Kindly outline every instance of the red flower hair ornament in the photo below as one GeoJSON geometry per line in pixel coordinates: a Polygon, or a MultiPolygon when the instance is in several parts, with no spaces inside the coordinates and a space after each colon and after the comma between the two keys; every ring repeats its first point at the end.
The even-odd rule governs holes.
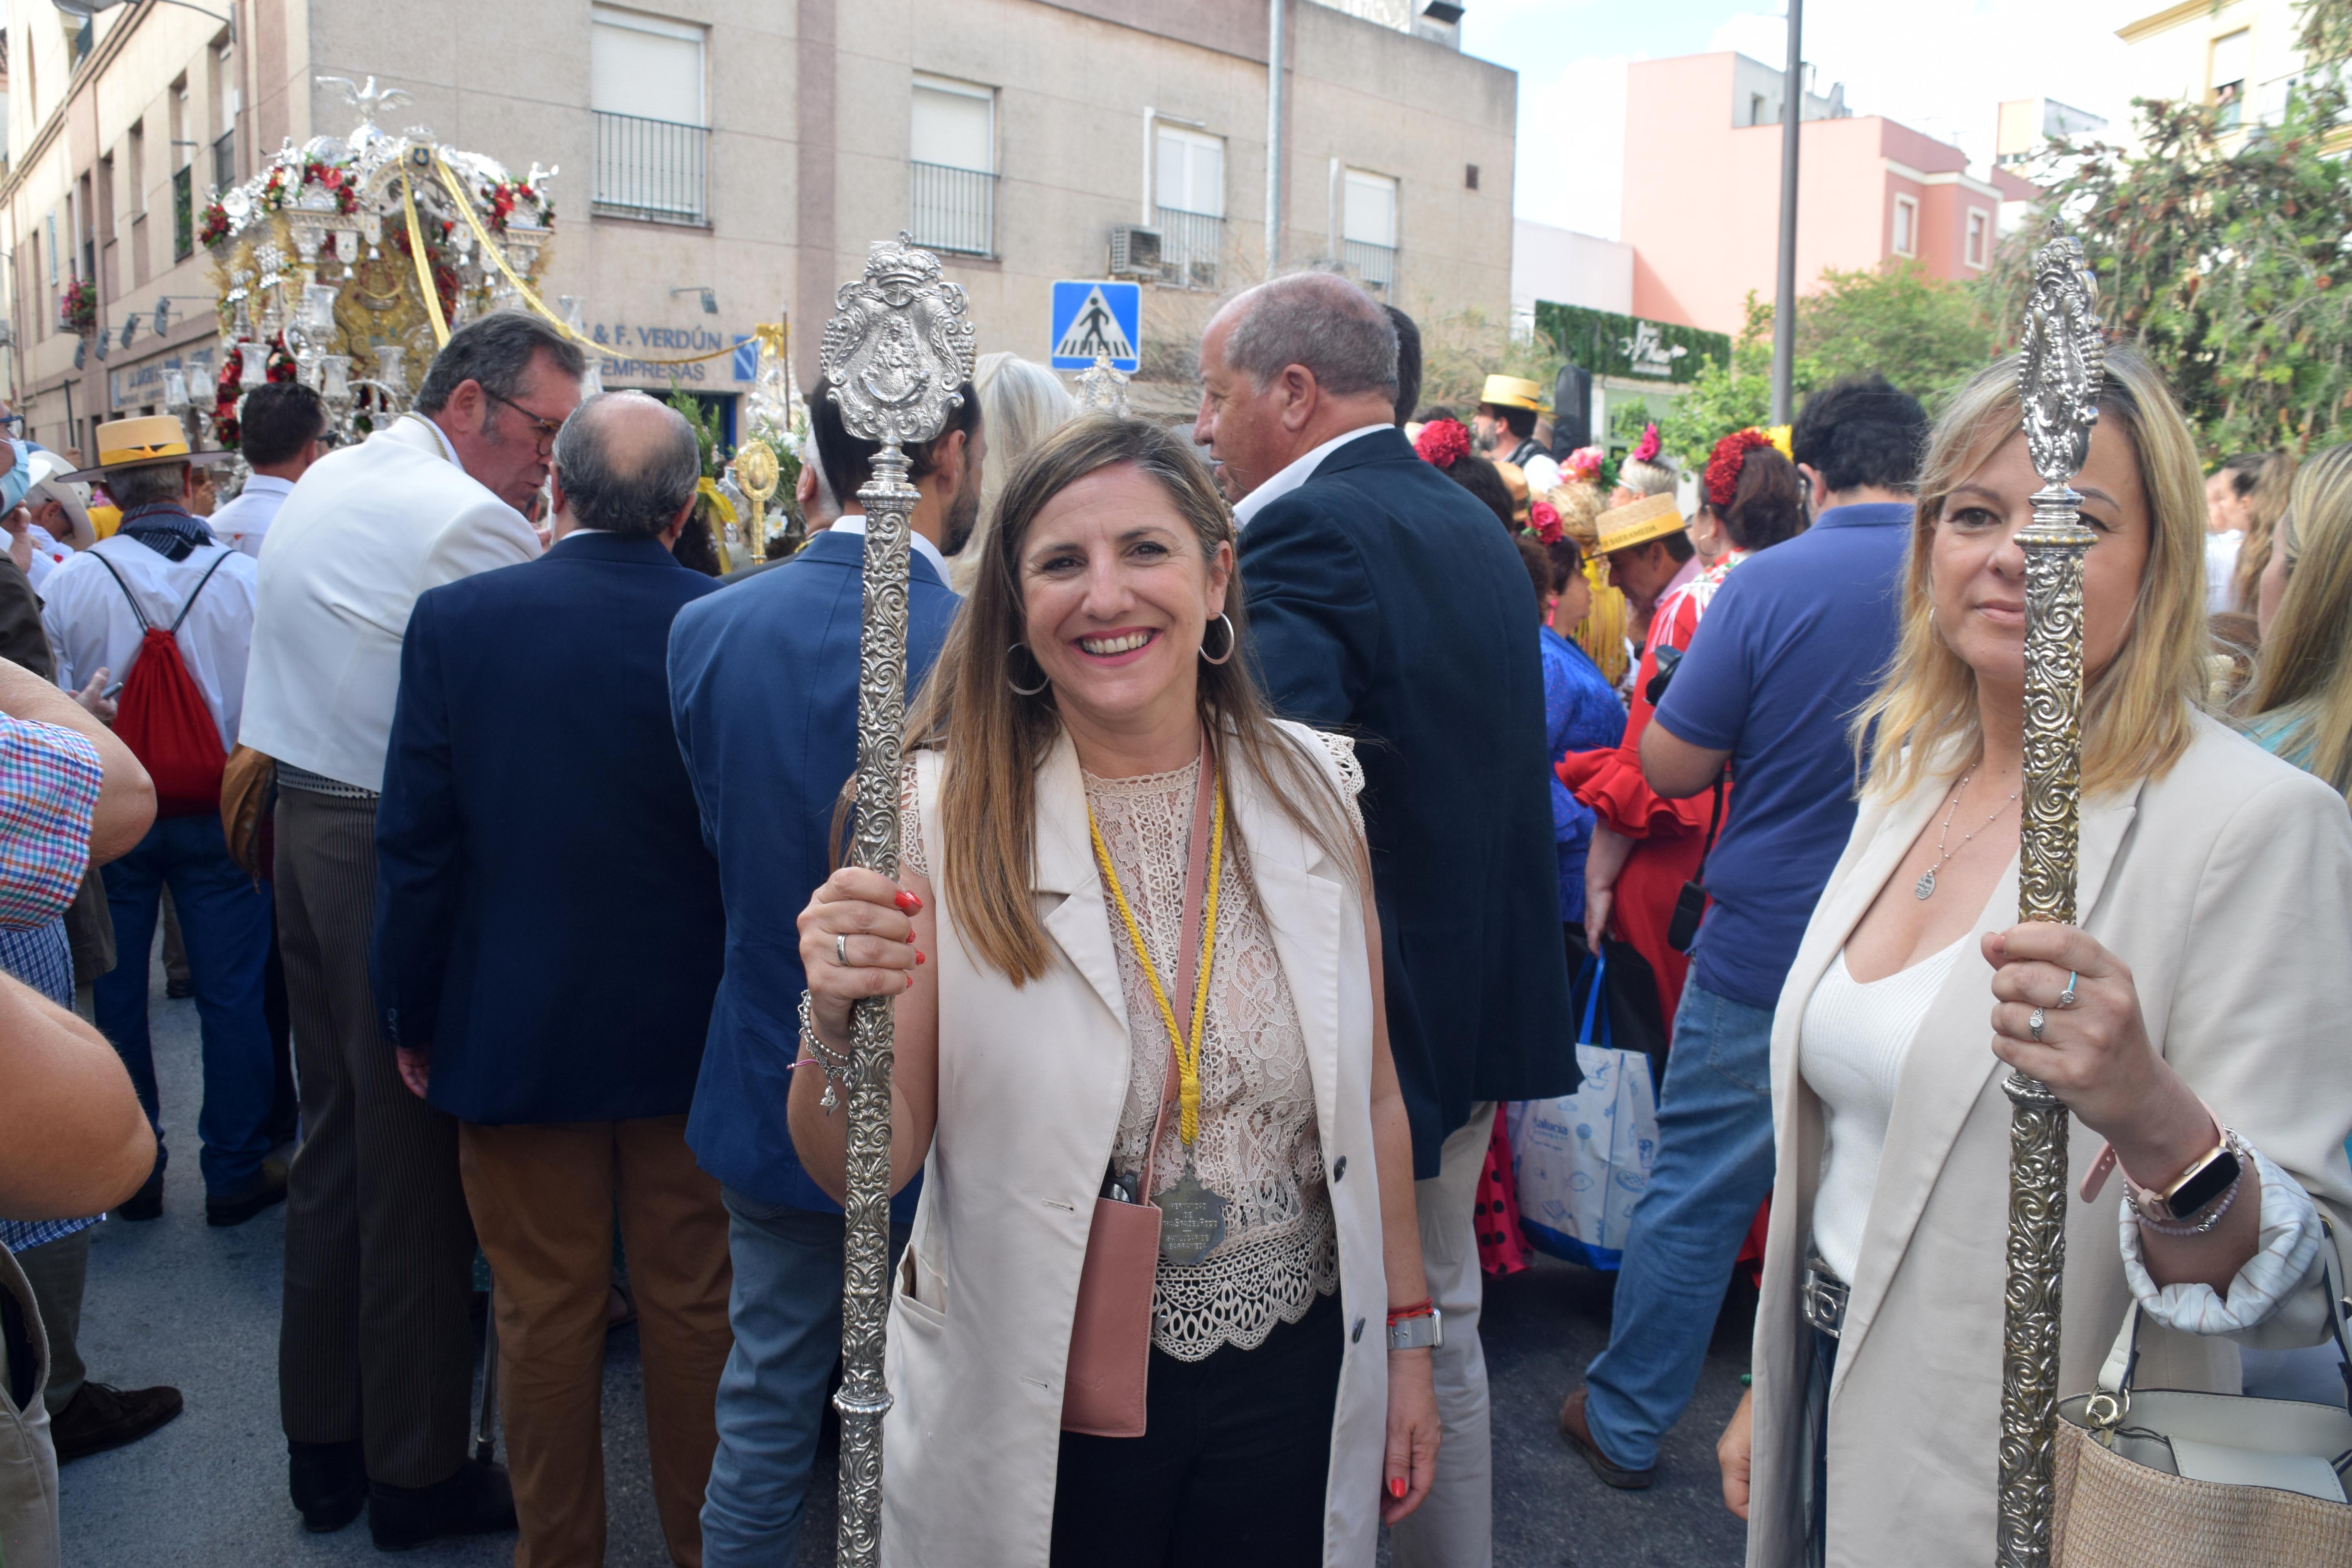
{"type": "Polygon", "coordinates": [[[1654,462],[1660,454],[1661,443],[1657,426],[1654,422],[1646,426],[1641,440],[1630,456],[1632,460],[1646,463],[1654,462]]]}
{"type": "Polygon", "coordinates": [[[1530,509],[1530,531],[1539,542],[1548,545],[1559,542],[1563,535],[1563,525],[1558,511],[1549,501],[1538,500],[1533,502],[1530,509]]]}
{"type": "Polygon", "coordinates": [[[1448,469],[1471,451],[1471,441],[1468,430],[1457,419],[1441,418],[1430,421],[1423,427],[1415,442],[1415,450],[1423,459],[1443,469],[1448,469]]]}
{"type": "Polygon", "coordinates": [[[1724,437],[1717,444],[1705,470],[1704,482],[1707,500],[1719,512],[1731,507],[1747,455],[1756,448],[1772,447],[1772,438],[1763,430],[1750,426],[1724,437]]]}

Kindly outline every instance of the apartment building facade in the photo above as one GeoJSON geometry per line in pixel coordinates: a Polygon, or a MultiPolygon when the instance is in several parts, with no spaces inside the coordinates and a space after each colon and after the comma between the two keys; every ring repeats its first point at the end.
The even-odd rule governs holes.
{"type": "MultiPolygon", "coordinates": [[[[221,17],[142,0],[76,23],[42,0],[13,0],[9,140],[23,151],[0,185],[0,247],[9,251],[12,394],[44,442],[79,447],[92,418],[160,407],[167,368],[205,374],[213,330],[211,259],[188,229],[214,186],[247,177],[282,143],[349,132],[357,113],[330,75],[404,89],[411,100],[375,115],[387,131],[426,126],[440,141],[545,174],[558,213],[541,293],[575,297],[608,385],[682,386],[727,408],[748,385],[749,354],[664,363],[741,342],[754,324],[786,317],[804,383],[837,285],[860,270],[868,242],[908,230],[969,292],[981,348],[1046,356],[1052,281],[1106,276],[1118,258],[1144,287],[1145,406],[1181,407],[1199,326],[1222,294],[1265,275],[1269,6],[1260,0],[687,0],[488,6],[472,0],[411,0],[398,15],[319,0],[215,0],[221,17]],[[79,280],[96,296],[87,331],[60,323],[67,293],[79,280]]],[[[1408,310],[1508,313],[1516,75],[1457,52],[1444,6],[1408,0],[1286,0],[1277,251],[1281,266],[1339,265],[1408,310]]]]}
{"type": "MultiPolygon", "coordinates": [[[[1731,52],[1635,63],[1630,68],[1621,238],[1634,248],[1632,315],[1720,332],[1738,333],[1751,289],[1769,300],[1776,269],[1782,127],[1779,121],[1782,71],[1731,52]]],[[[1899,258],[1941,279],[1980,276],[1994,257],[2004,189],[1973,173],[1961,149],[1881,116],[1850,116],[1835,89],[1827,96],[1807,95],[1801,128],[1796,275],[1807,289],[1825,268],[1868,269],[1899,258]]]]}

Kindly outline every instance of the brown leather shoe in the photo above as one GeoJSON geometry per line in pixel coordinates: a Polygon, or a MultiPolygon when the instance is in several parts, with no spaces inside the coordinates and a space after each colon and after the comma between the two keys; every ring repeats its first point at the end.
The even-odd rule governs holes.
{"type": "Polygon", "coordinates": [[[1618,1466],[1602,1452],[1591,1435],[1586,1413],[1588,1390],[1580,1388],[1565,1399],[1558,1420],[1561,1433],[1602,1482],[1612,1488],[1622,1489],[1643,1489],[1653,1485],[1654,1468],[1634,1469],[1618,1466]]]}

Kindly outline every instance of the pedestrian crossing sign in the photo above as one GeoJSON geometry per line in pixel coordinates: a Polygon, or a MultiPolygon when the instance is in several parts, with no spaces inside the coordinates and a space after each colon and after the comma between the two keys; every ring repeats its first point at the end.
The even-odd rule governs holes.
{"type": "Polygon", "coordinates": [[[1114,369],[1131,374],[1139,369],[1140,285],[1133,281],[1057,280],[1053,284],[1050,363],[1057,370],[1084,370],[1093,367],[1098,356],[1108,356],[1114,369]]]}

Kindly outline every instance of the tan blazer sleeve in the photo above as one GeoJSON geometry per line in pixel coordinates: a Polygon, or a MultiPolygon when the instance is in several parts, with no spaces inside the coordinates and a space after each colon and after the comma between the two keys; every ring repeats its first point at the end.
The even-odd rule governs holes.
{"type": "MultiPolygon", "coordinates": [[[[2341,1247],[2352,1217],[2352,1170],[2345,1144],[2352,1130],[2352,817],[2343,798],[2310,774],[2267,770],[2262,783],[2229,810],[2194,882],[2187,938],[2175,976],[2135,975],[2144,999],[2158,985],[2169,985],[2171,1004],[2159,1045],[2165,1057],[2225,1123],[2303,1184],[2332,1217],[2341,1247]]],[[[2141,832],[2162,832],[2162,822],[2143,821],[2141,832]]]]}

